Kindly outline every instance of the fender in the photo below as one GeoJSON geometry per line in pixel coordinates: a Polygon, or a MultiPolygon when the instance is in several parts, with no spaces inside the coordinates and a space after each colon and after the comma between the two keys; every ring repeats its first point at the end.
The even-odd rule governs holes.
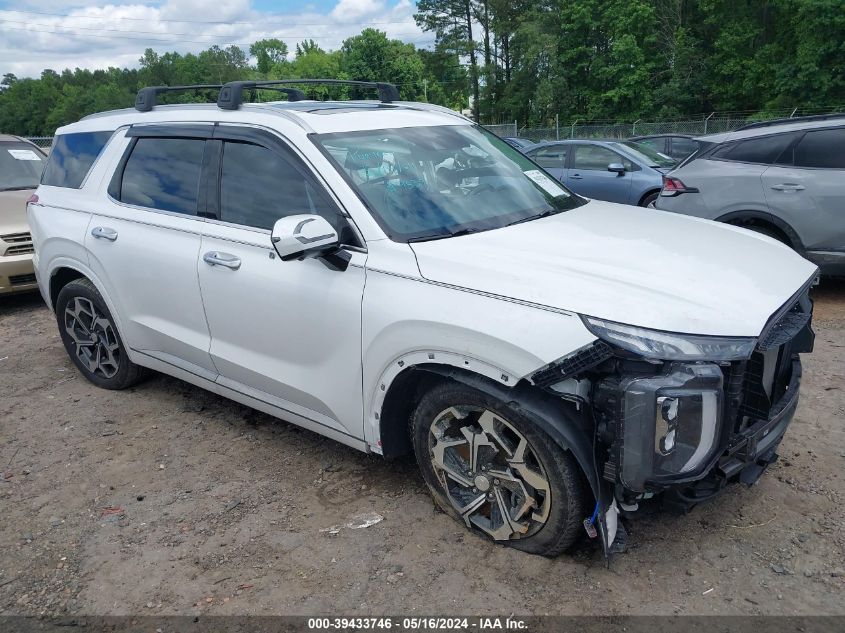
{"type": "Polygon", "coordinates": [[[386,397],[396,378],[405,371],[427,365],[431,366],[444,365],[461,369],[470,374],[478,374],[490,380],[509,386],[515,385],[521,377],[508,370],[468,355],[440,350],[426,349],[408,353],[394,359],[383,371],[375,383],[368,399],[369,409],[366,416],[364,433],[365,439],[375,453],[382,453],[380,440],[382,436],[381,427],[382,412],[386,397]]]}
{"type": "Polygon", "coordinates": [[[575,406],[540,390],[523,379],[515,385],[508,385],[506,380],[495,380],[461,367],[429,364],[412,365],[413,370],[428,372],[463,383],[487,394],[513,408],[530,420],[547,434],[564,450],[570,451],[582,470],[599,505],[598,521],[605,557],[609,556],[611,545],[616,534],[616,512],[612,485],[602,480],[599,474],[593,445],[594,423],[589,405],[576,411],[575,406]]]}
{"type": "Polygon", "coordinates": [[[804,257],[806,253],[806,250],[801,239],[795,230],[786,222],[780,218],[767,212],[754,210],[743,210],[730,212],[714,219],[715,221],[732,224],[738,220],[756,219],[764,221],[778,228],[786,235],[790,241],[792,248],[804,257]]]}
{"type": "MultiPolygon", "coordinates": [[[[52,282],[56,272],[62,268],[68,268],[76,271],[91,281],[105,302],[117,329],[120,334],[125,331],[122,326],[122,321],[118,311],[108,295],[102,282],[94,272],[85,264],[77,260],[65,257],[57,257],[50,261],[48,268],[46,292],[42,293],[49,308],[55,313],[55,308],[49,300],[52,282]]],[[[128,343],[124,340],[126,350],[132,362],[136,362],[137,355],[128,343]]]]}

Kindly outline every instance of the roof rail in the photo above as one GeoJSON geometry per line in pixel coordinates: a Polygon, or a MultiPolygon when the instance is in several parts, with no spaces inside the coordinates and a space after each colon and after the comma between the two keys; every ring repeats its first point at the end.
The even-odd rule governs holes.
{"type": "Polygon", "coordinates": [[[156,104],[156,98],[158,94],[169,92],[183,92],[192,90],[211,89],[220,89],[222,84],[210,84],[207,85],[169,86],[161,86],[145,87],[138,91],[135,102],[135,109],[141,112],[146,112],[151,111],[156,104]]]}
{"type": "MultiPolygon", "coordinates": [[[[371,82],[331,79],[291,79],[289,80],[245,81],[236,81],[225,84],[219,92],[217,104],[221,109],[236,110],[243,102],[243,90],[258,89],[274,86],[294,84],[325,85],[349,85],[377,89],[380,101],[384,103],[389,103],[400,100],[399,92],[394,84],[382,82],[371,82]]],[[[299,94],[304,98],[304,94],[297,90],[290,90],[299,94]]]]}
{"type": "Polygon", "coordinates": [[[755,122],[744,125],[734,131],[741,131],[753,129],[762,128],[779,125],[784,125],[792,123],[796,123],[816,121],[820,121],[839,118],[845,118],[845,113],[830,113],[832,114],[812,115],[789,118],[755,122]]]}

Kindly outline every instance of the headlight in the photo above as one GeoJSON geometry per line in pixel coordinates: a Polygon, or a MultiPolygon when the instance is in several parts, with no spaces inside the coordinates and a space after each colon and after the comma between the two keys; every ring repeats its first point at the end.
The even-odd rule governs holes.
{"type": "Polygon", "coordinates": [[[586,316],[581,316],[585,326],[595,335],[601,339],[649,359],[668,360],[698,360],[721,361],[742,360],[750,358],[757,342],[756,338],[723,337],[673,333],[627,325],[586,316]]]}
{"type": "Polygon", "coordinates": [[[647,482],[670,481],[679,477],[695,475],[712,455],[720,430],[723,375],[716,364],[691,364],[675,363],[666,375],[625,378],[608,386],[616,392],[613,400],[619,408],[615,414],[620,421],[621,439],[619,458],[619,473],[621,482],[630,490],[645,491],[647,482]]]}

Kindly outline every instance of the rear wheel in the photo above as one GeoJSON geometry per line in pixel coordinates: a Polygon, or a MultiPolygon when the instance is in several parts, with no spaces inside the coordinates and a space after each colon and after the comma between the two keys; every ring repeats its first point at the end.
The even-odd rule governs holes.
{"type": "Polygon", "coordinates": [[[586,500],[584,479],[576,461],[524,416],[506,404],[478,390],[452,381],[435,387],[423,396],[412,418],[412,431],[416,456],[424,477],[435,500],[444,511],[470,528],[504,544],[532,553],[548,556],[558,555],[572,545],[580,533],[586,500]]]}
{"type": "Polygon", "coordinates": [[[71,359],[84,376],[94,384],[107,389],[125,389],[135,384],[144,376],[144,370],[129,359],[112,318],[101,295],[88,279],[82,278],[68,283],[58,294],[55,307],[60,336],[71,359]]]}
{"type": "Polygon", "coordinates": [[[659,196],[659,192],[654,192],[644,197],[640,203],[640,206],[648,208],[656,208],[656,201],[659,196]]]}

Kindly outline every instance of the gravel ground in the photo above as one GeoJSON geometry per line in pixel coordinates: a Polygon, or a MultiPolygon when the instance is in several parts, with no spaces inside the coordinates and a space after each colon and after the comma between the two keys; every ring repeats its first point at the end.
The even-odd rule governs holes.
{"type": "Polygon", "coordinates": [[[845,428],[845,282],[827,282],[816,291],[816,351],[805,359],[805,377],[798,414],[781,447],[781,458],[753,488],[734,487],[686,515],[652,514],[632,524],[629,552],[616,556],[608,567],[594,544],[586,541],[575,553],[550,560],[491,545],[435,510],[412,460],[385,462],[159,374],[131,390],[117,393],[96,389],[77,374],[62,348],[53,318],[36,295],[0,299],[0,614],[230,614],[524,614],[845,614],[845,428]],[[384,520],[360,528],[374,512],[384,520]]]}

